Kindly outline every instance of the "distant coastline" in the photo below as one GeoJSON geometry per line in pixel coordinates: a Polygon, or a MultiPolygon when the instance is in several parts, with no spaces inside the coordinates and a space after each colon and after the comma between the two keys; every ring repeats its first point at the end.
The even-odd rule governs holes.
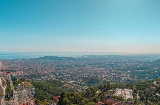
{"type": "Polygon", "coordinates": [[[149,56],[160,57],[160,54],[137,54],[121,53],[116,53],[100,52],[0,52],[0,59],[24,59],[22,58],[26,59],[33,58],[37,58],[47,56],[55,56],[70,57],[79,57],[85,55],[134,55],[132,56],[136,55],[149,56]]]}

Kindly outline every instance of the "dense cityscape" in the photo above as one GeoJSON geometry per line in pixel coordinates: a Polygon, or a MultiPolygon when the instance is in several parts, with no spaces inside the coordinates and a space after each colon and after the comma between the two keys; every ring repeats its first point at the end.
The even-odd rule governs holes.
{"type": "Polygon", "coordinates": [[[76,85],[83,86],[88,86],[91,84],[98,83],[101,81],[107,81],[122,82],[120,83],[127,82],[132,82],[144,80],[149,80],[154,79],[159,77],[159,69],[160,69],[156,62],[158,62],[156,58],[155,57],[137,56],[118,56],[115,55],[111,56],[84,56],[75,58],[71,57],[46,56],[45,57],[26,59],[24,59],[0,60],[3,64],[1,68],[3,72],[8,70],[12,72],[12,74],[18,78],[34,78],[35,80],[42,79],[57,79],[63,81],[67,81],[76,85]]]}
{"type": "MultiPolygon", "coordinates": [[[[12,80],[17,81],[24,79],[33,83],[33,87],[40,86],[39,82],[45,83],[49,83],[48,86],[51,83],[58,87],[65,88],[58,91],[54,90],[52,95],[49,97],[60,97],[63,91],[68,92],[76,91],[82,93],[88,89],[92,88],[93,86],[97,87],[94,91],[98,94],[102,94],[103,90],[96,86],[100,86],[110,83],[111,87],[115,87],[105,91],[103,98],[108,97],[104,95],[122,96],[122,99],[130,99],[127,104],[134,104],[135,99],[134,101],[135,95],[132,94],[137,94],[136,96],[137,98],[138,93],[134,93],[133,84],[140,82],[144,82],[153,81],[158,78],[159,78],[160,74],[160,63],[159,58],[158,60],[159,55],[133,55],[135,56],[127,55],[105,55],[107,56],[99,55],[84,55],[86,56],[72,57],[47,56],[36,58],[31,58],[27,59],[23,58],[15,59],[4,59],[0,60],[1,75],[5,75],[7,71],[11,73],[12,80]],[[120,86],[123,84],[130,84],[130,87],[120,86]],[[62,85],[53,84],[53,82],[57,83],[62,85]]],[[[101,105],[106,102],[102,101],[102,103],[98,101],[93,101],[100,105],[101,105]]],[[[55,104],[59,101],[53,102],[51,101],[50,105],[55,104]]],[[[122,100],[117,102],[125,105],[122,100]]],[[[155,81],[154,86],[159,86],[155,81]]],[[[115,101],[113,98],[111,98],[113,102],[115,101]]],[[[46,97],[41,100],[42,102],[46,97]]],[[[109,89],[106,85],[106,87],[109,89]]],[[[34,96],[39,97],[40,96],[34,96]]],[[[149,89],[149,84],[148,87],[149,89]]]]}

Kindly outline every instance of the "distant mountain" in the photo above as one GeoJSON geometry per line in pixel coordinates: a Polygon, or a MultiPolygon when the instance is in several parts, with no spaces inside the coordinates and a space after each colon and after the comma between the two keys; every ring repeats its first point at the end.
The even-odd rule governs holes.
{"type": "Polygon", "coordinates": [[[35,59],[42,60],[75,60],[75,58],[71,57],[65,57],[53,56],[43,56],[45,57],[40,57],[35,59]]]}

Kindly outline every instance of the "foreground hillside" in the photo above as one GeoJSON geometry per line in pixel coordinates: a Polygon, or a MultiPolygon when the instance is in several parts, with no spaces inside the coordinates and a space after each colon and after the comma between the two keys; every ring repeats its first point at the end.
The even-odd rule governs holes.
{"type": "MultiPolygon", "coordinates": [[[[155,79],[157,80],[128,84],[119,84],[108,82],[104,83],[100,85],[95,85],[88,88],[82,91],[79,91],[67,85],[66,84],[65,82],[61,82],[57,80],[37,81],[31,81],[35,89],[35,93],[34,97],[35,103],[37,105],[98,105],[103,105],[103,103],[116,102],[121,104],[119,105],[160,105],[160,79],[155,79]],[[120,91],[123,93],[118,93],[120,91]],[[128,92],[130,93],[125,93],[128,92]]],[[[15,80],[14,82],[15,86],[21,81],[19,81],[15,80]]]]}
{"type": "MultiPolygon", "coordinates": [[[[120,100],[117,102],[122,103],[119,105],[156,105],[160,105],[160,79],[156,79],[158,80],[152,81],[143,82],[131,84],[118,84],[108,83],[98,86],[94,86],[89,88],[82,92],[76,92],[62,93],[60,99],[58,103],[60,105],[95,105],[98,103],[104,103],[106,104],[111,101],[111,99],[115,101],[120,100]],[[125,96],[123,93],[117,95],[116,91],[118,90],[128,91],[127,90],[131,91],[130,94],[126,95],[128,93],[125,93],[125,96]],[[132,96],[134,97],[129,97],[132,96]]],[[[103,104],[98,104],[101,105],[103,104]]],[[[110,105],[109,103],[108,105],[110,105]]]]}

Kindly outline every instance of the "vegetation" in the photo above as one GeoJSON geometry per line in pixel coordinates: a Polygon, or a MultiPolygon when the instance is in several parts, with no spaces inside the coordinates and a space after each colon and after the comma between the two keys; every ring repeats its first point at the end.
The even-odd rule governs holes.
{"type": "MultiPolygon", "coordinates": [[[[65,83],[61,82],[57,80],[50,80],[35,82],[31,81],[33,86],[35,87],[36,92],[35,97],[36,103],[40,104],[41,105],[46,105],[52,102],[53,102],[53,97],[58,95],[59,96],[60,96],[58,104],[61,105],[97,105],[95,104],[99,101],[103,102],[105,99],[106,95],[108,95],[115,99],[120,100],[126,103],[134,102],[134,105],[160,105],[160,79],[155,79],[156,83],[153,82],[155,81],[149,81],[136,83],[122,84],[118,84],[107,82],[98,86],[92,86],[89,88],[83,91],[79,92],[75,89],[67,87],[65,87],[65,83]],[[112,95],[114,94],[114,89],[117,88],[128,88],[133,90],[133,101],[132,99],[128,99],[126,100],[121,97],[112,95]]],[[[9,94],[13,91],[10,90],[9,81],[7,81],[8,86],[7,87],[6,91],[7,95],[6,96],[6,100],[10,99],[8,98],[9,94]]],[[[15,86],[15,87],[25,79],[21,79],[19,80],[14,80],[13,82],[15,86]]]]}
{"type": "Polygon", "coordinates": [[[53,101],[53,96],[58,95],[59,95],[64,92],[72,92],[76,91],[75,89],[71,89],[64,86],[64,83],[61,82],[57,80],[49,80],[45,81],[37,82],[32,82],[33,86],[34,86],[36,91],[35,94],[35,100],[39,103],[43,104],[50,101],[53,101]]]}
{"type": "Polygon", "coordinates": [[[134,102],[134,105],[160,105],[160,96],[157,95],[160,93],[160,79],[157,79],[157,84],[153,84],[153,81],[150,81],[131,84],[113,84],[107,83],[98,87],[95,86],[87,89],[84,91],[79,93],[75,92],[69,92],[71,93],[65,92],[67,93],[62,93],[61,96],[59,103],[59,105],[95,105],[98,101],[102,101],[102,103],[105,99],[106,94],[107,95],[111,95],[111,97],[122,101],[126,103],[134,102]],[[133,89],[133,101],[132,99],[128,99],[126,100],[121,97],[117,96],[114,96],[112,91],[109,90],[113,90],[115,88],[128,88],[133,89]],[[97,90],[100,90],[100,93],[97,93],[97,90]]]}

